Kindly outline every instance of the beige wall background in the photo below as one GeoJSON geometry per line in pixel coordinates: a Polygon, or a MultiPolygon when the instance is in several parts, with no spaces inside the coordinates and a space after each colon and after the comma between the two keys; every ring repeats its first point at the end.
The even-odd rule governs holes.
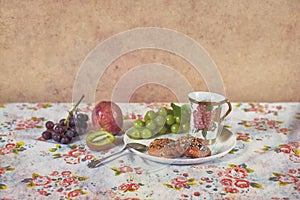
{"type": "MultiPolygon", "coordinates": [[[[0,102],[61,102],[72,101],[73,84],[80,66],[88,54],[96,45],[115,34],[132,29],[142,27],[158,27],[172,29],[185,34],[194,39],[206,49],[218,67],[224,82],[226,94],[231,101],[263,101],[267,102],[286,101],[299,101],[300,64],[300,29],[299,24],[300,0],[198,0],[184,1],[176,0],[170,1],[164,0],[142,1],[120,0],[113,1],[107,0],[31,0],[0,0],[0,102]]],[[[100,79],[96,93],[96,100],[110,99],[114,86],[121,77],[132,68],[142,64],[155,62],[170,66],[187,78],[192,85],[194,90],[207,90],[204,80],[189,63],[177,56],[163,51],[151,50],[140,50],[122,56],[111,64],[100,79]]],[[[176,101],[176,96],[169,89],[157,84],[148,84],[138,88],[131,98],[131,102],[176,101]]]]}

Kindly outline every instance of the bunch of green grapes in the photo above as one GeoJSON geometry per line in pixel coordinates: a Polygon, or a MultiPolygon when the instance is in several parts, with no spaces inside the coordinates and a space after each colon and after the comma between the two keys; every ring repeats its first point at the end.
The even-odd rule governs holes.
{"type": "Polygon", "coordinates": [[[187,112],[181,112],[182,108],[173,104],[171,104],[172,109],[164,107],[160,107],[157,111],[151,110],[147,111],[144,116],[143,120],[138,119],[133,122],[134,128],[128,132],[128,136],[135,139],[148,139],[158,134],[176,133],[175,134],[187,132],[189,131],[190,124],[189,107],[187,112]]]}

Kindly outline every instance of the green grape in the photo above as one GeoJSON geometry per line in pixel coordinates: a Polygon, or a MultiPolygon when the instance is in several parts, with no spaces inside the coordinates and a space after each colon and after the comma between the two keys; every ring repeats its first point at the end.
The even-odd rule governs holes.
{"type": "Polygon", "coordinates": [[[158,134],[166,134],[168,129],[166,128],[168,127],[164,126],[159,130],[158,134]]]}
{"type": "Polygon", "coordinates": [[[167,119],[163,116],[159,115],[157,117],[156,116],[154,120],[156,124],[156,125],[161,126],[163,126],[165,124],[166,120],[167,119]]]}
{"type": "Polygon", "coordinates": [[[166,117],[166,124],[171,125],[175,123],[174,116],[170,114],[169,113],[166,117]]]}
{"type": "Polygon", "coordinates": [[[136,139],[140,139],[141,137],[140,131],[137,129],[133,129],[129,130],[130,131],[126,134],[131,138],[136,139]]]}
{"type": "Polygon", "coordinates": [[[188,120],[190,120],[188,116],[182,115],[181,119],[181,123],[185,123],[190,121],[188,120]]]}
{"type": "Polygon", "coordinates": [[[157,114],[152,110],[148,110],[150,111],[147,111],[144,117],[145,121],[152,119],[154,119],[156,116],[157,114]]]}
{"type": "Polygon", "coordinates": [[[172,133],[179,133],[179,131],[180,125],[177,123],[176,123],[172,125],[170,129],[172,133]]]}
{"type": "Polygon", "coordinates": [[[146,123],[146,128],[152,130],[154,130],[156,127],[156,122],[155,124],[154,120],[147,120],[146,123]]]}
{"type": "Polygon", "coordinates": [[[142,130],[141,133],[141,137],[144,139],[148,139],[152,137],[152,133],[151,130],[150,130],[147,128],[146,128],[142,130]]]}
{"type": "Polygon", "coordinates": [[[148,117],[148,112],[146,112],[146,114],[144,116],[144,121],[150,120],[149,115],[148,117]]]}
{"type": "Polygon", "coordinates": [[[190,128],[190,123],[188,122],[184,123],[181,125],[181,131],[184,132],[188,132],[190,128]]]}
{"type": "Polygon", "coordinates": [[[159,114],[157,115],[166,116],[167,114],[167,109],[164,107],[160,107],[157,112],[159,114]]]}
{"type": "Polygon", "coordinates": [[[134,126],[136,129],[140,129],[144,127],[145,125],[145,123],[141,120],[137,119],[139,120],[136,120],[133,122],[134,126]]]}
{"type": "Polygon", "coordinates": [[[181,116],[174,116],[175,120],[176,123],[180,124],[181,122],[181,116]]]}

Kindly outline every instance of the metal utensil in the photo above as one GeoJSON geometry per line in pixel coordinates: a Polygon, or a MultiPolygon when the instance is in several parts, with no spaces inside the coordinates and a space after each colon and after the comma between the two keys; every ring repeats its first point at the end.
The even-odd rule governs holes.
{"type": "Polygon", "coordinates": [[[147,151],[148,150],[148,146],[144,145],[145,144],[135,143],[128,143],[124,145],[121,149],[121,150],[106,157],[102,158],[98,160],[94,160],[89,163],[88,166],[90,168],[96,168],[100,166],[104,163],[105,163],[104,161],[108,160],[108,159],[117,155],[121,153],[126,149],[131,148],[141,152],[147,151]]]}

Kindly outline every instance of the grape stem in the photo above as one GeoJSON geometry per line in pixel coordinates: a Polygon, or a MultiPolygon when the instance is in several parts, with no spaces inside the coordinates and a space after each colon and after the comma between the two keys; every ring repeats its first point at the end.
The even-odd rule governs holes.
{"type": "Polygon", "coordinates": [[[84,98],[84,95],[82,95],[82,96],[72,109],[73,110],[69,111],[69,113],[67,117],[64,122],[64,124],[68,125],[67,126],[68,129],[69,127],[69,123],[68,123],[70,118],[73,114],[73,113],[79,105],[84,98]]]}

